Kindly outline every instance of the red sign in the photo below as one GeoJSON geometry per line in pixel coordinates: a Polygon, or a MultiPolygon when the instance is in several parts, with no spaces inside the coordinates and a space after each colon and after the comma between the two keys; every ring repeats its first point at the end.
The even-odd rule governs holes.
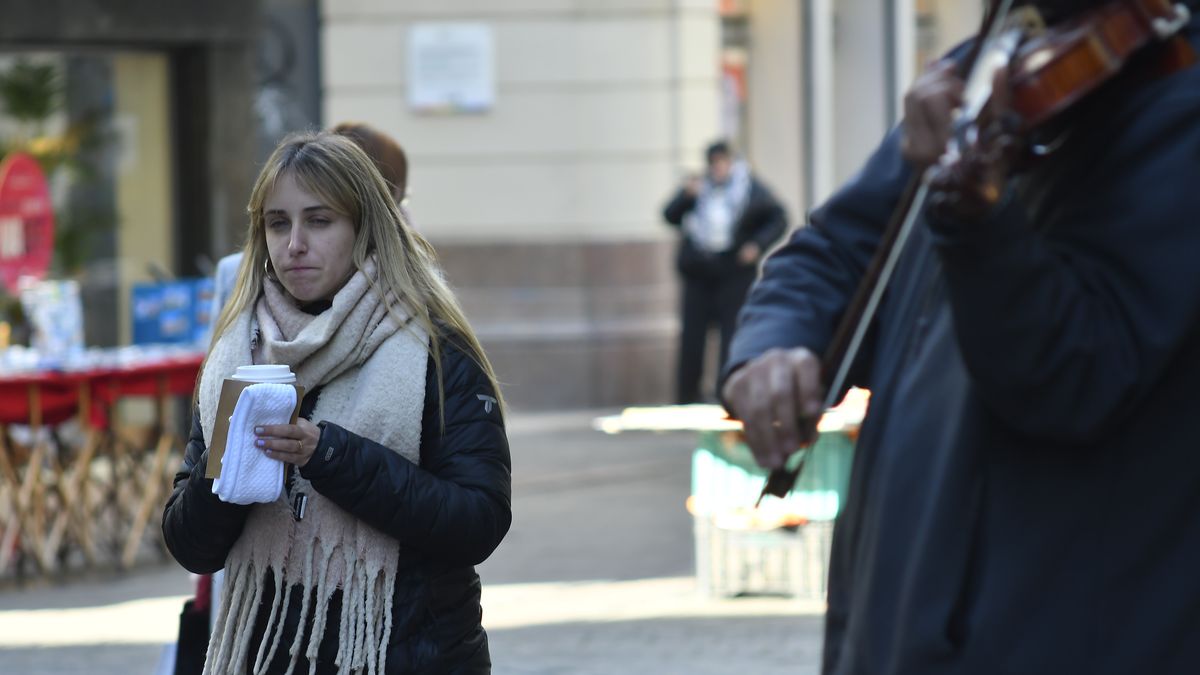
{"type": "Polygon", "coordinates": [[[37,162],[28,154],[14,153],[7,156],[0,165],[0,280],[11,293],[16,293],[18,278],[29,275],[41,280],[47,273],[53,251],[54,224],[50,194],[45,176],[37,162]]]}

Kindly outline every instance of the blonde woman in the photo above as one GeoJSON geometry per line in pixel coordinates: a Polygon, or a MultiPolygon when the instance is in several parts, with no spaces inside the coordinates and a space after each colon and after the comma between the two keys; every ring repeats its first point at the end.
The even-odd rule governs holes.
{"type": "Polygon", "coordinates": [[[184,463],[164,513],[164,534],[172,554],[185,568],[201,574],[226,569],[223,595],[206,662],[206,673],[364,672],[383,673],[489,673],[490,659],[479,606],[480,582],[474,570],[498,545],[510,526],[510,461],[496,377],[439,270],[431,246],[406,223],[376,166],[352,140],[326,132],[289,136],[274,152],[256,181],[249,203],[250,227],[236,286],[215,327],[213,343],[198,384],[196,411],[184,463]],[[221,382],[241,364],[289,364],[306,391],[297,424],[258,427],[256,446],[288,467],[285,495],[274,503],[243,506],[219,501],[204,475],[221,382]]]}

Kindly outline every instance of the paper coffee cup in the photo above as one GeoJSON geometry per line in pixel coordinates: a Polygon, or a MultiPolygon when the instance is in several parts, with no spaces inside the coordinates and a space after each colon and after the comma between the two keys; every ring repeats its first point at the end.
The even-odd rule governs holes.
{"type": "Polygon", "coordinates": [[[247,365],[238,367],[231,379],[242,381],[261,383],[271,383],[292,384],[296,383],[296,377],[288,365],[247,365]]]}

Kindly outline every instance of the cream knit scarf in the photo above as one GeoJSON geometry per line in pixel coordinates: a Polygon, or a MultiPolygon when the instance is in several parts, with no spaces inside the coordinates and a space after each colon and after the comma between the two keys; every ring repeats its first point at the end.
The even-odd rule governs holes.
{"type": "MultiPolygon", "coordinates": [[[[301,627],[311,619],[313,626],[307,644],[303,643],[304,629],[284,648],[290,656],[289,673],[302,653],[313,663],[325,628],[328,603],[335,590],[342,590],[337,662],[340,672],[383,673],[392,616],[392,601],[398,558],[398,542],[355,518],[315,491],[308,482],[296,474],[294,487],[310,497],[304,519],[296,522],[286,496],[272,503],[252,505],[244,530],[226,560],[226,579],[204,673],[242,673],[253,655],[253,672],[263,672],[281,646],[281,625],[291,603],[301,603],[301,627]],[[268,569],[274,576],[274,599],[261,645],[249,644],[268,569]],[[290,591],[293,585],[301,586],[300,598],[290,591]]],[[[332,307],[315,317],[299,310],[276,282],[268,280],[253,311],[243,312],[212,348],[200,379],[199,406],[205,439],[211,439],[221,384],[240,365],[251,363],[289,364],[306,391],[323,386],[312,419],[332,422],[392,449],[413,463],[418,463],[427,361],[427,336],[410,320],[404,329],[397,326],[366,277],[376,273],[373,261],[352,277],[333,299],[332,307]]],[[[408,318],[402,304],[394,303],[395,313],[408,318]]]]}

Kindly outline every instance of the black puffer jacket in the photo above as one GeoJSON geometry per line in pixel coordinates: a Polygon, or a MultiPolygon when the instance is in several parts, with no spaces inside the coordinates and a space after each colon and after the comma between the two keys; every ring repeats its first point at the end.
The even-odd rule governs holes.
{"type": "MultiPolygon", "coordinates": [[[[510,527],[510,456],[501,413],[495,402],[495,392],[480,367],[457,347],[443,342],[444,428],[439,414],[437,374],[432,358],[428,364],[419,467],[389,449],[331,423],[323,423],[319,448],[334,448],[334,453],[316,452],[300,472],[317,491],[367,523],[397,539],[401,546],[393,603],[393,626],[387,656],[386,673],[490,673],[490,658],[481,622],[480,581],[473,567],[490,556],[510,527]]],[[[211,480],[204,478],[208,456],[197,413],[194,418],[184,461],[163,515],[165,541],[176,560],[193,573],[210,573],[224,568],[226,557],[242,530],[249,508],[219,501],[211,492],[211,480]]],[[[331,600],[326,633],[321,643],[317,672],[334,672],[340,593],[331,600]]],[[[272,599],[270,581],[258,612],[255,645],[261,640],[272,599]]],[[[299,602],[290,605],[282,645],[288,645],[299,624],[299,602]]],[[[321,392],[318,387],[305,396],[301,413],[309,417],[321,392]]],[[[286,671],[287,659],[276,657],[270,672],[286,671]]],[[[294,672],[308,672],[303,658],[294,672]]]]}
{"type": "MultiPolygon", "coordinates": [[[[735,223],[730,249],[724,252],[713,254],[700,249],[685,232],[680,239],[676,262],[678,272],[685,277],[719,277],[755,270],[755,266],[741,263],[737,260],[737,251],[745,244],[753,242],[760,248],[760,259],[783,236],[787,228],[787,214],[782,205],[769,189],[755,177],[751,176],[751,184],[745,207],[735,223]]],[[[679,189],[663,209],[663,217],[669,225],[682,229],[684,217],[696,207],[697,197],[690,194],[685,190],[679,189]]]]}

